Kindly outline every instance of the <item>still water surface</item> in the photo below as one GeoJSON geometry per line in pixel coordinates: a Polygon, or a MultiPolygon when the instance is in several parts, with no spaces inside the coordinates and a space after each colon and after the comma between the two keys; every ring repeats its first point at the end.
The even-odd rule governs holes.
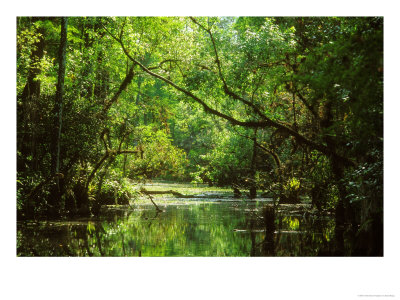
{"type": "Polygon", "coordinates": [[[17,223],[17,256],[24,256],[313,256],[318,255],[319,251],[328,247],[328,242],[333,238],[334,222],[332,217],[309,214],[309,205],[280,205],[274,217],[275,228],[267,228],[263,207],[272,205],[268,199],[260,199],[256,201],[243,200],[235,200],[230,197],[181,199],[164,197],[157,203],[164,212],[156,212],[152,203],[145,203],[128,206],[108,207],[103,209],[99,217],[57,221],[26,221],[17,223]]]}

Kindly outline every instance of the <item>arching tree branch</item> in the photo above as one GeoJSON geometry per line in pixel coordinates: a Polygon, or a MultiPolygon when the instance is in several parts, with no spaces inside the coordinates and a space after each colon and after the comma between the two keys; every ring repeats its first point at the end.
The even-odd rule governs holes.
{"type": "Polygon", "coordinates": [[[297,142],[304,144],[329,156],[333,156],[341,161],[346,165],[354,166],[354,162],[347,158],[340,155],[325,145],[317,143],[308,139],[293,129],[277,121],[275,121],[262,114],[260,110],[251,102],[241,98],[233,93],[230,94],[228,88],[227,94],[241,101],[254,109],[263,120],[259,121],[244,121],[238,120],[233,117],[212,108],[203,100],[191,92],[180,86],[179,86],[170,80],[150,70],[132,56],[126,48],[121,38],[116,37],[109,32],[110,35],[120,44],[122,49],[125,54],[131,61],[142,69],[146,73],[166,83],[201,105],[205,111],[229,121],[231,124],[241,126],[252,128],[261,128],[272,127],[283,130],[283,131],[296,138],[297,142]]]}
{"type": "Polygon", "coordinates": [[[118,90],[110,100],[106,101],[106,103],[105,103],[102,111],[103,115],[105,114],[112,105],[114,103],[118,101],[119,97],[124,90],[125,90],[132,80],[135,74],[134,69],[134,65],[132,65],[129,70],[124,80],[121,84],[118,90]]]}

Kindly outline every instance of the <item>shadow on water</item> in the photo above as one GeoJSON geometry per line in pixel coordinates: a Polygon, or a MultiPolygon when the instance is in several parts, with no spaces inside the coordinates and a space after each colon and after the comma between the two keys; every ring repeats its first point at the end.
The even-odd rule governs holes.
{"type": "Polygon", "coordinates": [[[136,205],[134,209],[128,206],[111,207],[103,209],[99,217],[95,219],[79,219],[64,221],[55,221],[17,222],[17,256],[23,256],[317,256],[320,250],[328,247],[334,231],[334,220],[328,216],[319,216],[308,213],[309,206],[303,205],[282,205],[275,211],[269,201],[218,201],[198,201],[186,200],[160,205],[164,212],[157,212],[151,204],[136,205]]]}

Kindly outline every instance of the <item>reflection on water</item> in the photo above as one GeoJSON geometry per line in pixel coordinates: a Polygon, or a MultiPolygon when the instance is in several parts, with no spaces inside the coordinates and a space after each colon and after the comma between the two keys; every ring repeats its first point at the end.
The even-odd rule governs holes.
{"type": "Polygon", "coordinates": [[[301,205],[292,205],[280,206],[276,212],[266,201],[224,201],[208,202],[198,200],[177,202],[163,205],[163,212],[157,213],[151,204],[137,205],[133,208],[128,206],[104,209],[100,217],[96,218],[65,221],[27,222],[17,222],[17,256],[24,256],[274,256],[316,256],[320,249],[326,249],[334,231],[334,222],[331,218],[312,215],[301,205]]]}

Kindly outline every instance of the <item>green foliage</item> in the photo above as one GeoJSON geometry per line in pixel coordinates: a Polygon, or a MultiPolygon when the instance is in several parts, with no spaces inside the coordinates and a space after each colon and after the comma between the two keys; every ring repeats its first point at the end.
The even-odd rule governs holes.
{"type": "Polygon", "coordinates": [[[290,178],[285,187],[287,191],[288,190],[291,191],[295,191],[299,190],[300,186],[300,181],[296,178],[290,178]]]}
{"type": "Polygon", "coordinates": [[[113,204],[128,204],[136,200],[139,195],[137,190],[133,186],[132,182],[125,178],[115,178],[114,181],[111,175],[110,177],[105,180],[102,185],[101,192],[97,194],[98,199],[95,199],[104,203],[113,204]]]}
{"type": "Polygon", "coordinates": [[[202,182],[213,183],[222,186],[245,181],[249,174],[249,170],[251,157],[249,155],[252,146],[250,141],[237,135],[231,133],[226,129],[214,133],[210,142],[213,147],[205,154],[199,156],[200,161],[197,165],[197,171],[192,174],[194,182],[202,182]]]}
{"type": "Polygon", "coordinates": [[[363,207],[366,209],[361,217],[361,222],[367,222],[371,217],[371,215],[383,213],[382,207],[383,201],[383,165],[382,152],[378,149],[371,149],[368,153],[368,160],[355,169],[347,173],[343,181],[347,188],[348,193],[347,197],[349,201],[353,206],[358,208],[363,207]]]}
{"type": "Polygon", "coordinates": [[[23,88],[24,88],[31,63],[32,58],[31,57],[31,52],[37,49],[36,43],[38,43],[40,39],[39,39],[42,35],[37,31],[36,27],[29,29],[21,29],[17,31],[17,94],[22,93],[23,88]]]}
{"type": "Polygon", "coordinates": [[[299,228],[300,223],[298,219],[299,218],[293,217],[284,217],[282,220],[283,223],[286,223],[290,230],[298,230],[299,228]]]}
{"type": "Polygon", "coordinates": [[[176,178],[178,179],[184,175],[184,167],[186,163],[186,155],[184,151],[172,145],[171,137],[163,130],[156,130],[150,126],[138,128],[139,135],[137,145],[135,148],[137,152],[136,158],[130,158],[128,165],[128,176],[132,179],[150,179],[158,177],[176,178]]]}
{"type": "MultiPolygon", "coordinates": [[[[383,137],[383,18],[327,18],[200,17],[193,19],[182,17],[70,17],[69,23],[60,153],[63,178],[61,193],[66,194],[78,181],[88,186],[88,194],[95,194],[97,190],[114,193],[119,197],[130,190],[124,176],[136,181],[158,178],[186,180],[221,185],[237,185],[248,188],[256,186],[296,202],[303,196],[310,196],[317,209],[333,209],[343,200],[356,210],[354,224],[368,224],[369,220],[380,218],[382,210],[382,199],[383,137]],[[343,182],[338,181],[342,173],[347,174],[343,182]],[[131,69],[133,75],[131,79],[127,76],[131,69]]],[[[17,133],[18,183],[17,208],[21,211],[31,206],[26,197],[41,181],[52,177],[52,136],[54,132],[54,115],[60,33],[60,18],[24,18],[17,19],[17,133]]],[[[35,203],[35,210],[45,210],[54,180],[42,187],[35,203]]]]}

